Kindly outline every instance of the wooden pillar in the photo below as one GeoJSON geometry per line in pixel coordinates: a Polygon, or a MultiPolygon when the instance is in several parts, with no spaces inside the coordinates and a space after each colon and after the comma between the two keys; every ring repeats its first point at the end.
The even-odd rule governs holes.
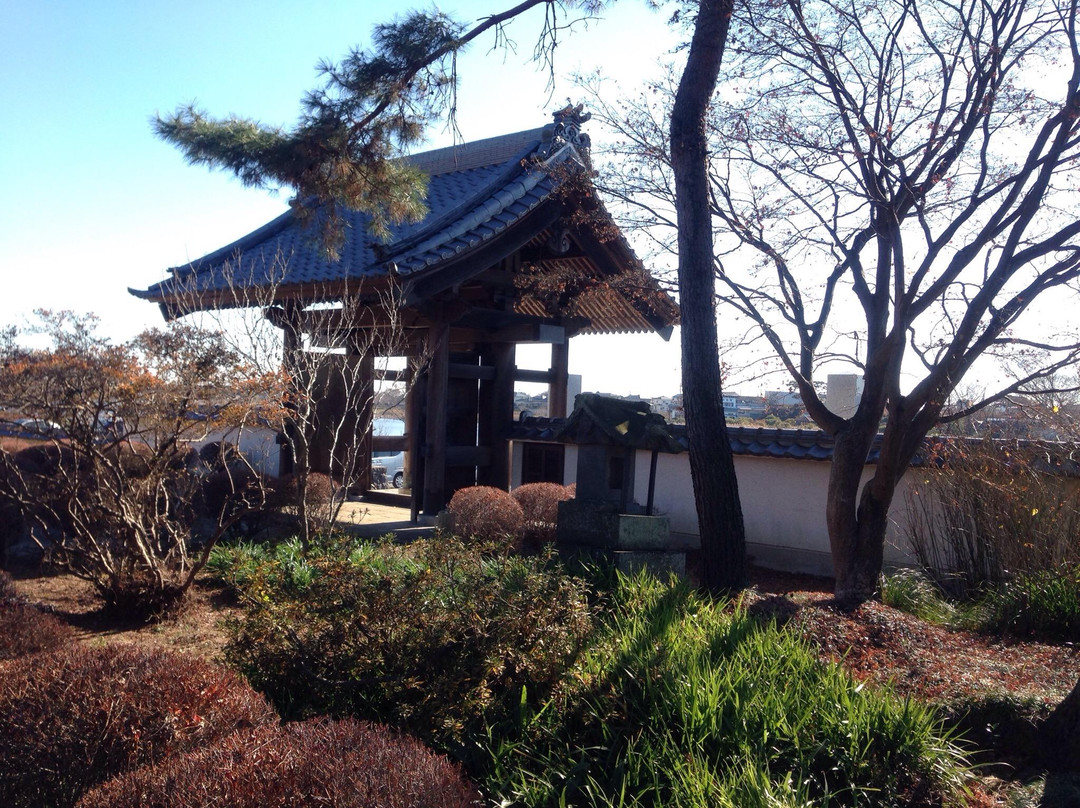
{"type": "Polygon", "coordinates": [[[646,516],[652,516],[654,511],[654,500],[656,475],[658,460],[658,450],[654,448],[651,452],[646,511],[646,516]]]}
{"type": "MultiPolygon", "coordinates": [[[[293,385],[300,371],[298,354],[301,349],[301,342],[295,307],[287,304],[285,320],[282,325],[283,335],[283,355],[282,360],[287,389],[293,385]]],[[[280,439],[279,464],[279,476],[294,474],[297,464],[297,453],[302,451],[304,442],[297,432],[296,419],[287,416],[283,425],[284,432],[280,439]]],[[[287,402],[285,407],[292,407],[287,402]]]]}
{"type": "Polygon", "coordinates": [[[447,421],[447,404],[449,357],[449,325],[443,321],[429,327],[429,348],[431,355],[427,376],[424,488],[423,495],[423,511],[426,516],[436,516],[446,505],[445,479],[446,473],[447,421]]]}
{"type": "Polygon", "coordinates": [[[354,480],[355,494],[363,494],[372,488],[371,472],[372,456],[372,426],[374,414],[374,404],[375,382],[374,378],[375,358],[373,353],[369,348],[355,359],[360,363],[357,373],[352,374],[352,383],[357,386],[358,410],[354,420],[350,419],[345,423],[350,423],[349,438],[361,442],[355,451],[346,446],[344,453],[351,463],[359,464],[356,468],[346,470],[354,480]]]}
{"type": "Polygon", "coordinates": [[[494,379],[481,381],[479,395],[479,436],[481,445],[490,448],[490,465],[482,469],[480,483],[509,490],[511,473],[509,432],[514,416],[514,379],[516,346],[512,343],[494,343],[483,346],[481,353],[483,365],[494,367],[494,379]]]}
{"type": "Polygon", "coordinates": [[[553,343],[551,347],[551,380],[549,384],[548,407],[548,416],[552,418],[566,418],[567,412],[569,339],[565,337],[563,343],[553,343]]]}
{"type": "Polygon", "coordinates": [[[420,390],[420,362],[418,356],[410,355],[407,361],[407,374],[405,404],[405,427],[406,445],[404,467],[405,484],[411,489],[419,488],[422,481],[417,476],[417,460],[422,444],[420,413],[422,409],[422,400],[420,390]]]}
{"type": "Polygon", "coordinates": [[[423,508],[423,494],[425,487],[426,460],[424,454],[426,447],[426,423],[427,371],[413,376],[413,385],[411,389],[413,405],[406,431],[412,435],[409,441],[411,455],[411,470],[412,476],[410,521],[416,523],[423,508]]]}

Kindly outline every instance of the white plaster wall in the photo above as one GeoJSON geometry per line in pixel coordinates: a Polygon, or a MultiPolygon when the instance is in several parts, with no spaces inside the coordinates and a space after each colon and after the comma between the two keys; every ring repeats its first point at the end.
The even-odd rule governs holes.
{"type": "MultiPolygon", "coordinates": [[[[735,465],[747,538],[747,550],[754,563],[770,568],[824,575],[832,575],[831,555],[825,518],[827,489],[830,463],[822,461],[735,456],[735,465]]],[[[669,517],[672,547],[692,550],[701,547],[687,452],[677,454],[659,453],[654,496],[655,514],[669,517]]],[[[898,487],[892,508],[885,552],[885,566],[902,566],[915,562],[905,539],[907,519],[907,481],[906,477],[898,487]]],[[[651,452],[638,451],[635,458],[635,492],[637,502],[643,506],[647,503],[651,452]]],[[[564,482],[568,485],[576,481],[577,447],[569,444],[566,448],[564,482]]],[[[522,448],[516,440],[513,444],[512,486],[520,485],[522,448]]],[[[873,466],[868,466],[863,477],[864,482],[873,474],[873,466]]],[[[922,473],[915,468],[908,475],[922,473]]]]}
{"type": "Polygon", "coordinates": [[[578,447],[575,445],[568,445],[565,447],[564,474],[564,479],[563,484],[568,486],[576,483],[576,476],[578,457],[578,447]]]}
{"type": "MultiPolygon", "coordinates": [[[[735,462],[749,553],[755,562],[767,567],[819,574],[832,574],[831,557],[825,517],[829,462],[737,456],[735,462]]],[[[689,548],[700,547],[698,522],[694,503],[688,454],[684,452],[676,455],[661,453],[658,457],[654,501],[655,513],[669,517],[673,544],[689,548]]],[[[911,561],[905,537],[906,513],[906,483],[902,482],[894,500],[885,556],[886,565],[902,565],[911,561]]],[[[650,452],[639,451],[635,463],[635,492],[641,505],[647,501],[650,452]]],[[[864,475],[864,482],[874,471],[869,466],[864,475]]]]}

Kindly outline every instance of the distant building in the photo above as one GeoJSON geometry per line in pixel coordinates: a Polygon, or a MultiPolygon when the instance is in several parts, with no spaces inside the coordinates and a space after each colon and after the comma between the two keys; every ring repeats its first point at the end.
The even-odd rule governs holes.
{"type": "Polygon", "coordinates": [[[766,398],[761,395],[744,395],[736,393],[723,394],[722,401],[725,415],[727,419],[742,418],[759,419],[764,417],[766,413],[766,398]]]}

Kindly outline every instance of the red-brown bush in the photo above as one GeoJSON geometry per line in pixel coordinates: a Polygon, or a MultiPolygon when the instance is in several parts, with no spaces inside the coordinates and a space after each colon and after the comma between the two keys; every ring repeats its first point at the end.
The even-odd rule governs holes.
{"type": "Polygon", "coordinates": [[[275,722],[277,717],[266,701],[233,672],[200,659],[175,653],[122,646],[92,648],[70,646],[3,663],[0,679],[0,805],[16,808],[47,805],[56,808],[71,806],[89,788],[120,773],[211,742],[236,730],[275,722]]]}
{"type": "MultiPolygon", "coordinates": [[[[310,471],[307,475],[307,482],[306,495],[309,506],[327,507],[331,502],[336,488],[332,478],[325,474],[310,471]]],[[[285,504],[295,504],[298,497],[296,475],[287,475],[275,480],[276,486],[276,497],[285,504]]]]}
{"type": "Polygon", "coordinates": [[[569,487],[549,482],[524,484],[513,491],[512,495],[521,507],[524,515],[524,540],[530,544],[539,544],[551,542],[556,539],[556,527],[559,502],[573,498],[575,492],[569,487]]]}
{"type": "Polygon", "coordinates": [[[416,740],[379,725],[349,719],[337,722],[322,718],[237,733],[207,747],[162,761],[159,765],[130,772],[91,791],[78,804],[79,808],[186,808],[198,805],[227,805],[231,808],[290,808],[317,804],[348,808],[469,808],[480,805],[480,795],[445,757],[432,752],[416,740]]]}
{"type": "Polygon", "coordinates": [[[13,579],[8,572],[0,570],[0,660],[11,659],[61,646],[73,640],[74,632],[68,625],[53,615],[46,613],[27,603],[18,595],[13,579]]]}
{"type": "Polygon", "coordinates": [[[74,641],[75,633],[71,627],[55,616],[44,612],[29,604],[0,597],[0,660],[12,659],[64,646],[74,641]]]}
{"type": "Polygon", "coordinates": [[[509,538],[520,539],[524,523],[524,515],[521,507],[508,492],[490,486],[477,486],[457,490],[447,507],[454,518],[454,533],[463,538],[473,538],[486,542],[504,542],[509,538]]]}

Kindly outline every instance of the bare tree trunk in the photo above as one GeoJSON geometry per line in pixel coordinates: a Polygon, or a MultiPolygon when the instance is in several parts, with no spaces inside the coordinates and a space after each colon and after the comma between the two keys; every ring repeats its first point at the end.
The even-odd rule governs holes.
{"type": "MultiPolygon", "coordinates": [[[[827,519],[835,578],[835,595],[838,601],[857,603],[877,596],[882,569],[889,514],[898,483],[910,466],[917,447],[923,443],[924,431],[906,417],[902,400],[891,405],[888,424],[882,437],[873,476],[863,486],[861,479],[877,433],[877,419],[856,414],[849,427],[837,434],[829,480],[827,519]]],[[[867,412],[877,412],[872,406],[867,412]]]]}
{"type": "Polygon", "coordinates": [[[834,595],[839,601],[856,603],[872,598],[877,590],[883,556],[883,549],[891,491],[887,502],[881,502],[870,482],[860,492],[861,480],[872,438],[849,430],[837,435],[829,478],[826,515],[835,579],[834,595]]]}
{"type": "Polygon", "coordinates": [[[704,586],[713,591],[741,590],[747,583],[745,536],[736,477],[723,409],[716,323],[712,230],[707,169],[706,115],[719,73],[733,7],[731,0],[701,0],[689,53],[672,111],[670,129],[672,166],[675,180],[679,254],[678,273],[682,319],[682,376],[691,469],[701,541],[704,586]]]}

